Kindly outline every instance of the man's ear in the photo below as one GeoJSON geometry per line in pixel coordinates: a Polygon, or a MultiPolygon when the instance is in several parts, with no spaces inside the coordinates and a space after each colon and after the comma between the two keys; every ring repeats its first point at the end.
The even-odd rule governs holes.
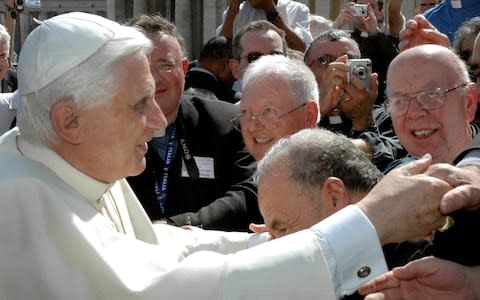
{"type": "Polygon", "coordinates": [[[216,64],[215,63],[215,68],[218,74],[222,74],[219,76],[216,77],[221,77],[225,74],[229,72],[231,72],[229,65],[230,58],[223,58],[219,60],[218,60],[216,64]]]}
{"type": "Polygon", "coordinates": [[[188,70],[189,66],[189,62],[188,58],[183,58],[181,62],[182,63],[182,67],[184,74],[186,74],[188,70]]]}
{"type": "Polygon", "coordinates": [[[306,113],[307,113],[306,118],[306,120],[308,128],[316,128],[319,120],[319,110],[318,106],[315,102],[311,101],[309,102],[307,102],[306,113]]]}
{"type": "Polygon", "coordinates": [[[229,60],[229,66],[234,77],[238,80],[242,77],[242,76],[240,68],[240,63],[237,59],[233,58],[229,60]]]}
{"type": "Polygon", "coordinates": [[[65,141],[71,144],[78,144],[82,141],[82,136],[80,130],[80,126],[78,118],[78,113],[76,105],[73,100],[61,100],[56,103],[52,106],[50,113],[50,118],[53,128],[60,139],[65,141]]]}
{"type": "Polygon", "coordinates": [[[473,121],[475,118],[476,111],[478,107],[479,96],[477,92],[477,88],[478,88],[476,83],[471,83],[467,86],[468,92],[467,90],[466,100],[466,104],[467,118],[469,122],[473,121]]]}
{"type": "Polygon", "coordinates": [[[333,213],[334,212],[339,210],[345,207],[350,204],[350,199],[348,193],[344,184],[342,180],[336,177],[328,177],[324,182],[322,186],[322,200],[326,208],[333,213]]]}

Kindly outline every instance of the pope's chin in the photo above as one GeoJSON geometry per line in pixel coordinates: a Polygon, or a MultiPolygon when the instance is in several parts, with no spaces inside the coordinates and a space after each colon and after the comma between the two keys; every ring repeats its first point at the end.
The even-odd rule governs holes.
{"type": "Polygon", "coordinates": [[[136,176],[143,172],[145,170],[146,166],[146,160],[144,156],[141,160],[142,161],[137,162],[134,167],[131,168],[128,173],[130,173],[126,176],[136,176]]]}
{"type": "Polygon", "coordinates": [[[146,142],[144,145],[138,145],[137,148],[139,150],[136,154],[136,156],[134,164],[130,170],[129,174],[126,176],[134,176],[138,175],[144,171],[146,167],[146,159],[145,157],[148,147],[146,142]]]}

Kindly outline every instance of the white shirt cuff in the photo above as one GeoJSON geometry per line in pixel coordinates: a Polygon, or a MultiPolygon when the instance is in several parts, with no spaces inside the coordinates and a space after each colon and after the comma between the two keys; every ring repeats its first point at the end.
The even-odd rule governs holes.
{"type": "Polygon", "coordinates": [[[338,297],[351,294],[359,288],[364,283],[388,271],[381,245],[374,226],[358,207],[354,205],[350,205],[324,220],[311,228],[311,229],[317,237],[327,259],[331,274],[335,284],[335,289],[338,297]]]}

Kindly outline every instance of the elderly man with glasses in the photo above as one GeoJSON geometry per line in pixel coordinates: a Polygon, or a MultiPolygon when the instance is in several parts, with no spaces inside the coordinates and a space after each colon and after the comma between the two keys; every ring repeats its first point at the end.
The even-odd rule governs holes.
{"type": "Polygon", "coordinates": [[[252,172],[242,166],[249,165],[252,160],[244,148],[241,136],[232,126],[230,120],[238,114],[238,107],[229,103],[217,101],[209,101],[195,95],[183,93],[188,62],[185,52],[183,39],[177,31],[174,25],[158,15],[143,15],[131,21],[131,25],[142,27],[153,42],[154,48],[150,56],[150,67],[156,84],[155,99],[167,118],[168,125],[164,133],[160,132],[148,143],[147,164],[145,171],[137,176],[127,179],[152,221],[163,221],[176,226],[189,225],[202,226],[206,229],[214,229],[248,231],[248,223],[261,221],[255,193],[247,181],[252,172]]]}
{"type": "Polygon", "coordinates": [[[448,48],[436,45],[421,45],[402,52],[400,56],[393,61],[388,72],[388,97],[387,106],[390,113],[395,131],[401,143],[411,156],[420,157],[426,153],[430,153],[434,163],[452,163],[457,156],[470,144],[477,131],[469,122],[473,120],[477,106],[477,93],[475,83],[471,82],[465,63],[448,48]]]}
{"type": "MultiPolygon", "coordinates": [[[[450,49],[439,45],[427,44],[410,48],[402,52],[391,64],[388,74],[388,94],[387,109],[391,116],[394,128],[401,143],[412,158],[417,158],[429,153],[432,157],[433,163],[442,163],[426,173],[443,178],[449,178],[462,185],[471,181],[472,176],[469,168],[473,168],[473,177],[478,177],[478,160],[459,163],[459,155],[467,149],[478,134],[478,127],[470,123],[474,118],[478,103],[477,85],[471,81],[466,64],[450,49]],[[455,168],[449,164],[457,164],[455,168]]],[[[455,225],[450,232],[436,232],[433,244],[433,254],[439,257],[451,259],[461,263],[479,264],[478,245],[473,237],[480,226],[478,212],[471,215],[467,212],[460,212],[452,215],[455,225]]],[[[392,164],[391,168],[406,161],[402,160],[392,164]]]]}
{"type": "MultiPolygon", "coordinates": [[[[457,181],[458,187],[443,197],[450,203],[441,207],[442,212],[453,216],[456,223],[452,229],[442,233],[436,232],[433,242],[435,256],[452,260],[463,265],[431,257],[415,261],[401,268],[396,269],[374,280],[361,289],[362,294],[380,292],[366,299],[411,299],[440,298],[447,299],[474,298],[479,295],[480,263],[478,244],[479,213],[478,196],[469,198],[478,194],[478,176],[480,160],[480,138],[475,128],[469,125],[477,107],[476,83],[471,82],[464,64],[461,59],[447,48],[435,45],[424,45],[411,48],[400,54],[392,64],[389,70],[389,90],[390,98],[388,107],[398,131],[408,150],[417,155],[428,152],[432,153],[432,159],[437,162],[457,163],[455,167],[447,164],[432,166],[438,169],[435,173],[430,170],[426,173],[448,179],[452,182],[457,181]],[[476,183],[476,190],[470,189],[476,183]],[[453,212],[459,208],[464,211],[453,212]]],[[[472,64],[480,63],[480,43],[477,37],[472,58],[472,64]]],[[[472,69],[477,74],[479,69],[472,69]]]]}
{"type": "Polygon", "coordinates": [[[319,118],[318,101],[318,88],[313,74],[301,61],[278,55],[262,57],[250,65],[244,74],[243,87],[244,91],[240,107],[240,114],[233,122],[237,128],[240,127],[245,145],[250,153],[257,161],[262,159],[268,149],[281,138],[297,132],[304,128],[315,128],[319,118]]]}

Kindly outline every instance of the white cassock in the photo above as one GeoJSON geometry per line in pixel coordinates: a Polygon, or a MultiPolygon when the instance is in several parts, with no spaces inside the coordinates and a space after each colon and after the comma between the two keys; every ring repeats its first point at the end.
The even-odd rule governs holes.
{"type": "Polygon", "coordinates": [[[143,209],[124,179],[109,186],[97,181],[78,171],[51,150],[26,143],[15,128],[0,137],[0,299],[222,299],[333,299],[355,290],[358,286],[387,270],[380,245],[373,226],[357,208],[350,207],[309,229],[266,243],[265,237],[254,234],[182,229],[166,225],[152,225],[143,209]]]}

